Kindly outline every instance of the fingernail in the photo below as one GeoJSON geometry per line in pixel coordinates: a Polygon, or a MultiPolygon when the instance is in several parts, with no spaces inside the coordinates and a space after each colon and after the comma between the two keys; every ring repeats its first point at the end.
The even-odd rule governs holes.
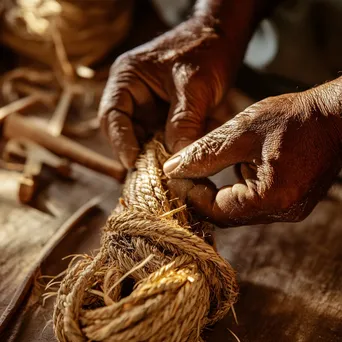
{"type": "Polygon", "coordinates": [[[164,173],[168,174],[169,173],[175,170],[179,165],[182,159],[180,155],[179,155],[172,158],[165,162],[163,167],[164,173]]]}

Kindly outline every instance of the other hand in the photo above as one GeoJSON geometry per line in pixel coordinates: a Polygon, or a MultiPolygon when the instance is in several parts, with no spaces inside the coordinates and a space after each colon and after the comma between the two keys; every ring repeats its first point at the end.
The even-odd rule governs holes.
{"type": "Polygon", "coordinates": [[[289,94],[268,98],[249,107],[234,118],[181,151],[164,164],[164,170],[171,179],[169,183],[170,187],[180,195],[186,197],[192,206],[203,215],[221,226],[233,226],[247,224],[269,223],[276,221],[300,221],[309,214],[320,199],[324,196],[341,167],[342,111],[342,78],[305,92],[289,94]],[[236,165],[239,170],[240,179],[235,185],[228,185],[218,189],[212,184],[188,181],[183,179],[208,177],[231,165],[236,165]]]}
{"type": "Polygon", "coordinates": [[[103,95],[99,112],[103,126],[111,143],[115,156],[127,168],[132,167],[139,152],[139,140],[144,141],[148,135],[165,125],[165,139],[166,145],[170,152],[174,153],[201,137],[205,134],[207,125],[212,127],[210,111],[218,105],[227,89],[234,66],[233,59],[237,65],[238,58],[233,56],[234,52],[230,53],[225,35],[213,24],[206,22],[199,18],[193,17],[179,26],[148,43],[124,54],[117,59],[111,68],[110,76],[103,95]],[[169,110],[163,113],[159,110],[161,101],[169,104],[169,110]]]}

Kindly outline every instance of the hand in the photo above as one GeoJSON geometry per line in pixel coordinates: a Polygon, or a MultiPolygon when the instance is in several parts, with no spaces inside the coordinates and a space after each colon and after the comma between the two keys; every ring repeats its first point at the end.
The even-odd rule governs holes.
{"type": "Polygon", "coordinates": [[[196,140],[205,134],[207,125],[212,126],[210,111],[218,104],[227,89],[233,67],[233,60],[238,64],[236,56],[229,58],[227,41],[225,35],[211,23],[206,22],[202,19],[193,17],[169,32],[144,45],[124,54],[117,59],[111,68],[110,75],[101,103],[99,113],[102,124],[109,138],[115,155],[127,169],[132,167],[139,151],[138,139],[144,141],[148,135],[165,125],[165,139],[166,145],[170,152],[174,153],[196,140]],[[160,113],[160,100],[170,104],[168,113],[160,113]]]}
{"type": "Polygon", "coordinates": [[[180,196],[185,197],[195,209],[219,225],[226,226],[266,223],[277,221],[298,221],[304,219],[327,191],[338,172],[341,166],[342,118],[342,80],[339,79],[302,93],[288,94],[266,99],[251,106],[231,120],[178,153],[164,164],[164,171],[171,179],[169,183],[170,188],[180,196]],[[173,178],[200,178],[212,175],[231,165],[236,165],[239,170],[240,178],[239,183],[218,189],[212,184],[175,179],[173,178]]]}

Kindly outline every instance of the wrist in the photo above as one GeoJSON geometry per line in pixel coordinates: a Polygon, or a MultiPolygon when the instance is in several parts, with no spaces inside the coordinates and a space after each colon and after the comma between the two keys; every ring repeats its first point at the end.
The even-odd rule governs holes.
{"type": "Polygon", "coordinates": [[[229,0],[197,0],[197,1],[194,7],[193,17],[200,20],[207,25],[214,27],[221,32],[227,37],[231,39],[248,41],[255,27],[254,23],[255,19],[256,6],[257,0],[249,1],[251,0],[241,0],[237,1],[229,0]]]}
{"type": "Polygon", "coordinates": [[[333,80],[329,82],[325,83],[310,90],[309,91],[314,99],[315,103],[320,110],[323,115],[334,116],[340,119],[342,124],[342,77],[333,80]]]}
{"type": "Polygon", "coordinates": [[[257,3],[261,0],[241,0],[237,1],[233,0],[197,0],[192,17],[192,19],[201,23],[204,27],[212,30],[218,35],[224,39],[224,43],[228,48],[229,58],[234,67],[238,68],[241,63],[249,41],[259,19],[257,13],[258,12],[257,3]]]}

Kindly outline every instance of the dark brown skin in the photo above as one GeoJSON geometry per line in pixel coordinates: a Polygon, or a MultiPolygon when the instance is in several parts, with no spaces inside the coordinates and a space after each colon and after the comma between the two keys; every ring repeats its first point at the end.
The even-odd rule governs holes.
{"type": "Polygon", "coordinates": [[[144,132],[152,132],[165,123],[165,143],[170,152],[177,153],[164,167],[164,171],[172,179],[169,185],[178,195],[184,197],[200,213],[221,226],[301,220],[311,211],[319,199],[324,195],[341,165],[340,161],[342,130],[340,116],[342,112],[342,81],[339,79],[303,93],[284,95],[264,100],[250,107],[214,131],[203,136],[215,123],[214,113],[228,89],[240,63],[249,38],[257,21],[272,1],[257,1],[202,0],[197,2],[195,13],[190,19],[169,32],[140,47],[121,56],[113,65],[100,107],[100,114],[103,126],[111,142],[115,156],[127,168],[132,167],[140,150],[138,140],[145,140],[144,132]],[[190,178],[202,178],[214,174],[231,165],[238,165],[242,180],[237,184],[218,189],[208,182],[184,180],[190,178]],[[170,104],[167,116],[159,108],[160,100],[170,104]]]}
{"type": "Polygon", "coordinates": [[[304,219],[311,211],[328,189],[341,167],[342,122],[340,116],[342,112],[342,78],[305,92],[268,98],[249,107],[234,118],[181,151],[164,164],[164,170],[170,178],[201,178],[210,176],[231,165],[238,165],[241,180],[236,184],[218,189],[208,182],[204,184],[176,179],[169,181],[169,186],[178,194],[186,197],[193,207],[220,226],[233,226],[247,224],[269,223],[276,221],[298,221],[304,219]],[[186,187],[186,194],[181,192],[186,187]]]}
{"type": "Polygon", "coordinates": [[[142,135],[165,124],[165,138],[168,149],[173,153],[188,145],[205,134],[208,126],[212,127],[211,114],[222,99],[229,87],[243,56],[247,43],[252,32],[255,13],[258,0],[223,1],[219,0],[209,1],[198,1],[194,15],[188,20],[169,32],[119,57],[112,66],[109,79],[102,98],[99,113],[105,131],[112,145],[115,157],[127,168],[132,167],[139,151],[137,137],[142,135]],[[159,107],[160,99],[169,104],[169,112],[162,112],[159,107]],[[225,21],[221,20],[221,16],[225,17],[225,21]]]}

